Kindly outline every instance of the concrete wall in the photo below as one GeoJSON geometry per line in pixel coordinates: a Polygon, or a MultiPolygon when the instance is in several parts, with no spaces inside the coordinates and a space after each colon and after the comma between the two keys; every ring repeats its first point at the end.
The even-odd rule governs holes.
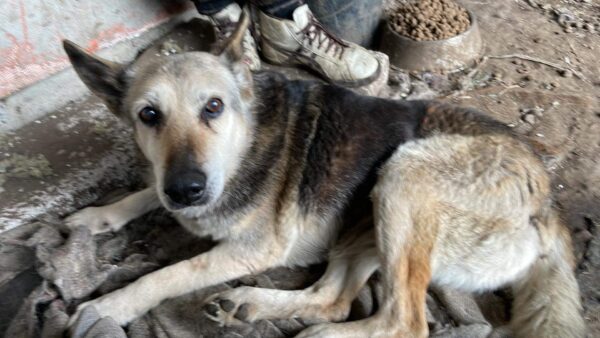
{"type": "Polygon", "coordinates": [[[121,41],[133,38],[167,21],[174,15],[184,11],[191,6],[189,1],[129,0],[5,0],[0,2],[0,98],[7,96],[23,88],[49,76],[67,67],[68,63],[61,46],[61,40],[67,38],[78,42],[93,52],[112,46],[121,41]]]}
{"type": "Polygon", "coordinates": [[[0,135],[16,130],[75,100],[83,99],[89,93],[69,65],[60,40],[67,38],[106,58],[121,62],[131,60],[139,50],[167,32],[178,23],[198,15],[190,1],[184,0],[0,0],[0,135]]]}

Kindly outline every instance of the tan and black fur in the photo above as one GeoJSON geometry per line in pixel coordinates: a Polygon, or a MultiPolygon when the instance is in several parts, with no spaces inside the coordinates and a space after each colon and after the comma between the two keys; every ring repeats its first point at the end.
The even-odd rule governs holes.
{"type": "Polygon", "coordinates": [[[584,330],[568,232],[553,210],[548,174],[528,146],[497,121],[475,111],[432,102],[402,102],[362,96],[337,86],[308,81],[290,81],[280,74],[268,72],[250,73],[239,61],[242,26],[218,55],[196,52],[176,55],[147,64],[118,65],[95,58],[67,41],[65,48],[78,74],[92,91],[104,99],[113,112],[132,124],[138,144],[152,165],[155,184],[110,206],[85,209],[67,218],[70,225],[86,224],[96,232],[116,230],[135,217],[163,204],[185,227],[198,236],[210,236],[220,243],[207,253],[148,274],[128,286],[79,306],[94,306],[102,316],[110,316],[123,325],[170,297],[278,266],[306,265],[329,259],[328,269],[316,284],[304,290],[288,291],[243,287],[217,294],[207,301],[206,312],[213,319],[227,325],[263,319],[294,317],[320,322],[300,333],[298,337],[423,337],[429,334],[425,317],[425,293],[431,283],[475,292],[512,285],[515,295],[511,326],[518,337],[584,337],[584,330]],[[337,323],[346,320],[351,302],[373,271],[381,270],[384,294],[383,301],[376,315],[357,322],[337,323]],[[167,184],[183,184],[176,180],[192,173],[203,180],[202,198],[188,205],[177,205],[165,194],[167,184]],[[138,112],[149,105],[161,112],[161,120],[151,127],[139,121],[138,112]],[[217,97],[225,104],[221,115],[209,119],[203,112],[205,103],[217,97]]]}

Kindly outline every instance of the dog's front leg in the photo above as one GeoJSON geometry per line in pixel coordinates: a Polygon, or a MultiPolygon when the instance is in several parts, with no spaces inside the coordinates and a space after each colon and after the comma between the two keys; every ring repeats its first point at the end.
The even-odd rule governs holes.
{"type": "Polygon", "coordinates": [[[249,248],[243,248],[243,244],[234,242],[219,245],[207,252],[200,255],[153,272],[140,278],[132,284],[96,299],[82,304],[78,308],[76,313],[71,319],[71,326],[77,318],[82,309],[88,306],[95,306],[101,317],[110,316],[121,325],[125,325],[157,305],[164,300],[175,297],[206,287],[241,277],[245,275],[258,273],[267,269],[272,265],[274,255],[272,251],[268,254],[264,254],[255,247],[249,248]]]}
{"type": "Polygon", "coordinates": [[[65,219],[66,224],[71,228],[78,226],[85,226],[89,228],[93,234],[110,231],[117,231],[130,221],[160,206],[160,202],[157,195],[154,187],[150,187],[134,193],[114,203],[108,205],[97,207],[88,207],[73,214],[65,219]]]}

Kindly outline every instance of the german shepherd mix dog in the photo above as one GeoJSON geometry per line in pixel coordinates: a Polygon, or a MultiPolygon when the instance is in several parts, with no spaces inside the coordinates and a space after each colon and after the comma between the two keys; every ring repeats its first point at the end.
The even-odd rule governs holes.
{"type": "Polygon", "coordinates": [[[241,62],[241,42],[248,19],[244,18],[230,40],[217,53],[189,52],[145,64],[120,65],[94,57],[68,41],[63,45],[81,79],[113,112],[133,125],[136,141],[152,166],[155,185],[105,207],[85,209],[67,218],[70,225],[89,225],[94,232],[115,230],[149,210],[164,205],[192,234],[210,236],[219,243],[210,251],[149,274],[123,288],[81,305],[78,310],[93,305],[102,316],[110,316],[123,326],[169,298],[275,267],[313,264],[329,258],[329,266],[321,279],[308,289],[292,291],[242,287],[215,295],[205,304],[206,315],[225,326],[265,319],[297,317],[321,323],[302,331],[298,337],[426,337],[425,297],[429,283],[477,292],[511,285],[515,291],[511,326],[518,337],[584,337],[585,331],[568,232],[553,209],[549,175],[529,146],[512,135],[504,125],[476,111],[432,102],[404,102],[361,96],[338,86],[309,81],[292,81],[275,72],[250,73],[241,62]],[[355,322],[331,323],[344,321],[359,290],[378,268],[381,273],[384,293],[378,312],[369,318],[355,322]],[[373,224],[348,226],[348,222],[370,216],[373,224]]]}

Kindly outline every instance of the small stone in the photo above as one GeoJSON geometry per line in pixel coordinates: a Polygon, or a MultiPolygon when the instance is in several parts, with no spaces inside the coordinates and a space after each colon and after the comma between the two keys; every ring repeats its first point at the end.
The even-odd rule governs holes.
{"type": "Polygon", "coordinates": [[[540,8],[546,11],[548,11],[552,9],[552,5],[550,4],[546,4],[548,3],[541,5],[541,7],[540,8]]]}
{"type": "Polygon", "coordinates": [[[563,31],[566,33],[571,33],[573,32],[573,28],[570,26],[566,26],[568,27],[565,27],[563,31]]]}
{"type": "Polygon", "coordinates": [[[594,32],[595,30],[595,28],[593,24],[591,23],[586,23],[584,27],[590,32],[594,32]]]}
{"type": "Polygon", "coordinates": [[[571,78],[573,75],[572,71],[571,71],[567,69],[563,70],[562,69],[559,73],[562,77],[569,78],[571,78]]]}
{"type": "Polygon", "coordinates": [[[558,88],[559,86],[560,85],[556,82],[551,82],[550,85],[554,88],[558,88]]]}
{"type": "Polygon", "coordinates": [[[528,114],[523,115],[522,120],[532,125],[535,124],[536,120],[535,115],[530,113],[528,114]]]}

